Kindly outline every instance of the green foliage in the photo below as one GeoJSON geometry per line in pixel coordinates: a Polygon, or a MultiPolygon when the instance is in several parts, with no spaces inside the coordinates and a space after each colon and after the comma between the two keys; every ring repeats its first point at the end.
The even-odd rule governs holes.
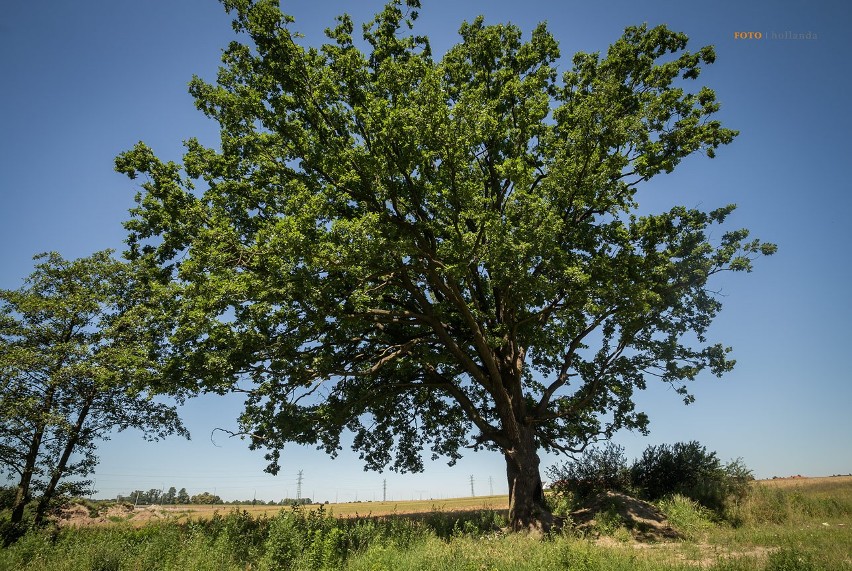
{"type": "Polygon", "coordinates": [[[407,550],[431,537],[447,542],[464,537],[478,538],[494,534],[506,521],[492,510],[467,513],[431,514],[425,519],[403,517],[336,519],[321,509],[309,510],[296,506],[269,519],[252,517],[248,512],[235,510],[224,515],[218,514],[207,520],[184,523],[153,523],[139,529],[121,525],[99,528],[63,529],[49,533],[36,530],[27,534],[0,557],[0,569],[51,569],[47,562],[64,562],[76,569],[126,567],[130,562],[145,569],[203,569],[213,561],[218,562],[211,569],[242,569],[248,566],[261,569],[340,569],[352,556],[374,547],[407,550]]]}
{"type": "MultiPolygon", "coordinates": [[[[695,153],[713,154],[737,134],[711,117],[720,109],[712,89],[692,85],[703,67],[716,59],[712,46],[687,51],[687,36],[664,27],[628,27],[605,54],[577,53],[563,74],[558,73],[559,44],[543,23],[526,36],[514,25],[486,25],[482,16],[459,27],[460,42],[436,59],[426,38],[413,31],[417,14],[394,0],[364,26],[360,43],[349,16],[341,16],[322,47],[302,46],[289,18],[270,0],[223,1],[239,37],[225,49],[215,85],[195,77],[189,86],[198,109],[219,123],[221,140],[214,148],[189,138],[181,164],[162,161],[142,142],[116,159],[116,169],[132,178],[144,177],[128,229],[129,258],[147,266],[151,293],[170,356],[163,378],[169,387],[225,392],[237,387],[249,394],[240,425],[252,448],[266,448],[271,473],[279,469],[280,450],[286,443],[315,444],[336,456],[346,429],[367,468],[421,471],[424,448],[455,463],[465,446],[505,451],[512,485],[528,488],[515,496],[541,503],[537,451],[580,450],[591,440],[624,428],[645,431],[649,418],[634,406],[633,394],[653,378],[674,386],[689,401],[688,383],[704,370],[720,375],[733,367],[727,348],[704,337],[722,304],[707,283],[719,271],[750,271],[753,258],[774,252],[774,246],[749,239],[747,230],[716,231],[735,208],[731,204],[708,212],[676,206],[661,214],[636,215],[639,188],[695,153]]],[[[513,501],[511,520],[537,511],[533,505],[516,511],[513,501]]]]}
{"type": "Polygon", "coordinates": [[[762,571],[762,566],[758,566],[753,559],[738,557],[733,558],[725,558],[718,561],[712,566],[712,571],[762,571]]]}
{"type": "Polygon", "coordinates": [[[662,559],[641,558],[632,548],[622,549],[598,546],[590,542],[569,537],[557,537],[547,541],[521,535],[508,535],[497,537],[476,539],[467,537],[457,538],[448,543],[432,539],[427,539],[417,544],[414,549],[404,549],[375,546],[356,556],[348,563],[347,568],[354,571],[381,570],[420,571],[427,570],[498,571],[536,571],[544,569],[563,569],[573,571],[685,571],[695,568],[662,559]]]}
{"type": "Polygon", "coordinates": [[[14,505],[16,493],[16,488],[12,486],[0,486],[0,512],[7,509],[11,509],[14,505]]]}
{"type": "Polygon", "coordinates": [[[727,495],[727,502],[739,502],[748,494],[754,479],[753,473],[747,466],[742,458],[738,458],[727,463],[724,467],[725,476],[724,481],[725,492],[727,495]]]}
{"type": "Polygon", "coordinates": [[[552,480],[551,489],[558,495],[572,494],[579,501],[607,490],[614,491],[629,492],[631,488],[630,471],[624,448],[608,441],[603,447],[592,447],[562,463],[548,468],[547,475],[552,480]]]}
{"type": "Polygon", "coordinates": [[[259,569],[338,569],[352,555],[372,545],[393,545],[407,547],[430,533],[428,527],[405,518],[359,518],[344,520],[334,518],[322,509],[310,510],[294,505],[290,510],[283,510],[273,518],[254,519],[246,512],[234,511],[224,516],[218,515],[207,521],[191,523],[188,528],[211,538],[233,561],[256,564],[259,569]]]}
{"type": "Polygon", "coordinates": [[[631,479],[635,487],[640,490],[646,499],[657,500],[676,494],[688,497],[719,514],[724,513],[726,503],[729,499],[742,497],[752,477],[750,472],[739,459],[724,466],[714,452],[708,452],[706,448],[695,441],[686,443],[677,443],[670,446],[665,444],[647,447],[640,458],[636,460],[631,468],[631,479]]]}
{"type": "Polygon", "coordinates": [[[686,504],[696,501],[702,510],[694,514],[699,520],[707,516],[709,509],[717,518],[726,517],[734,521],[739,517],[734,513],[749,493],[753,475],[741,459],[724,464],[716,457],[716,452],[709,452],[695,441],[671,445],[647,446],[641,457],[629,464],[623,448],[610,442],[601,447],[591,447],[567,461],[548,468],[555,509],[563,513],[569,512],[586,499],[610,491],[622,492],[652,501],[661,501],[670,509],[683,510],[686,517],[691,510],[686,504]]]}
{"type": "Polygon", "coordinates": [[[665,513],[671,526],[687,539],[696,540],[705,532],[712,528],[716,519],[715,514],[696,501],[680,494],[676,494],[662,499],[657,504],[660,510],[665,513]]]}
{"type": "MultiPolygon", "coordinates": [[[[311,515],[305,508],[284,511],[273,518],[254,518],[244,511],[235,511],[203,521],[151,523],[139,530],[127,524],[90,528],[34,529],[0,552],[0,571],[43,571],[109,569],[243,571],[247,569],[448,570],[492,571],[559,569],[595,571],[688,571],[699,567],[721,571],[835,570],[847,568],[851,535],[846,527],[821,525],[822,519],[807,518],[804,513],[790,525],[766,524],[745,525],[741,527],[715,526],[701,533],[701,542],[687,541],[654,545],[654,549],[640,549],[616,541],[605,546],[567,534],[551,534],[546,540],[526,535],[495,533],[490,526],[498,521],[496,514],[485,512],[464,517],[455,513],[433,513],[426,517],[407,517],[335,519],[321,512],[311,515]]],[[[780,490],[784,494],[806,498],[795,505],[806,506],[808,501],[834,498],[848,506],[849,484],[826,493],[816,488],[780,490]]],[[[630,537],[620,524],[616,510],[604,511],[600,529],[618,540],[630,537]]],[[[697,517],[705,511],[690,499],[672,499],[674,517],[697,517]]]]}
{"type": "Polygon", "coordinates": [[[37,524],[58,497],[86,494],[91,482],[85,479],[97,462],[96,443],[113,432],[133,428],[141,430],[144,437],[152,441],[173,433],[189,436],[173,407],[153,400],[151,389],[159,364],[157,337],[147,313],[141,307],[139,286],[132,265],[114,260],[109,250],[69,262],[56,253],[38,255],[34,271],[19,290],[0,290],[0,456],[6,473],[13,475],[18,483],[10,520],[14,523],[22,522],[24,508],[37,489],[41,494],[34,515],[37,524]]]}
{"type": "Polygon", "coordinates": [[[223,503],[220,497],[209,492],[205,491],[195,495],[191,496],[190,501],[191,504],[207,505],[210,504],[221,504],[223,503]]]}
{"type": "Polygon", "coordinates": [[[31,514],[27,514],[20,522],[11,522],[11,511],[2,511],[0,514],[0,546],[5,547],[17,541],[27,533],[31,526],[31,514]]]}
{"type": "Polygon", "coordinates": [[[427,514],[423,520],[428,529],[439,538],[447,540],[453,537],[465,536],[478,537],[491,533],[495,533],[506,527],[507,521],[500,513],[492,510],[473,510],[475,511],[454,512],[446,513],[438,511],[427,514]]]}
{"type": "Polygon", "coordinates": [[[265,553],[260,563],[261,569],[295,568],[300,561],[307,568],[316,569],[321,568],[328,563],[330,567],[339,562],[342,556],[344,536],[333,520],[322,515],[316,516],[313,512],[293,511],[273,518],[265,545],[265,553]]]}
{"type": "Polygon", "coordinates": [[[656,446],[650,446],[645,449],[641,457],[632,465],[631,474],[633,481],[640,485],[646,497],[656,501],[670,494],[679,493],[691,497],[704,482],[706,476],[715,474],[721,467],[721,463],[714,452],[707,452],[706,448],[696,441],[687,443],[663,444],[656,446]]]}
{"type": "Polygon", "coordinates": [[[618,510],[617,506],[613,505],[607,505],[600,511],[595,514],[595,524],[591,534],[613,536],[623,527],[625,523],[618,510]]]}
{"type": "Polygon", "coordinates": [[[751,487],[739,501],[729,507],[727,515],[728,519],[738,525],[785,524],[795,523],[799,524],[815,519],[847,518],[852,517],[852,493],[841,488],[831,495],[816,494],[811,490],[803,490],[796,488],[778,488],[768,485],[757,485],[751,487]]]}
{"type": "Polygon", "coordinates": [[[197,524],[192,524],[194,528],[202,527],[205,535],[211,537],[222,550],[228,551],[233,559],[240,562],[249,562],[256,561],[263,552],[263,546],[266,541],[269,530],[269,521],[265,518],[256,518],[252,516],[245,510],[241,511],[235,509],[224,516],[217,513],[210,519],[197,524]]]}
{"type": "Polygon", "coordinates": [[[815,565],[811,556],[795,548],[784,547],[770,554],[766,567],[766,571],[816,571],[820,568],[815,565]]]}

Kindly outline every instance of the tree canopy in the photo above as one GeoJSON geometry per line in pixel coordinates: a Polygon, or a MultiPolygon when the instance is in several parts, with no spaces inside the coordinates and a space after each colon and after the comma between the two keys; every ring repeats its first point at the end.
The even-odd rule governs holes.
{"type": "Polygon", "coordinates": [[[422,470],[424,447],[453,463],[465,447],[500,450],[506,458],[514,528],[546,521],[536,451],[573,451],[624,428],[646,431],[649,418],[634,407],[633,394],[652,380],[671,384],[689,401],[686,383],[707,369],[718,376],[733,367],[726,348],[704,336],[721,305],[706,284],[719,271],[751,271],[753,257],[775,251],[739,229],[710,236],[735,208],[732,204],[707,212],[678,206],[660,214],[637,216],[638,189],[696,152],[711,156],[737,134],[711,117],[720,107],[711,88],[688,88],[715,56],[711,46],[688,52],[686,36],[665,27],[630,26],[605,54],[578,53],[560,77],[558,42],[542,23],[526,38],[515,25],[486,25],[483,17],[460,25],[460,42],[436,59],[427,38],[412,32],[419,1],[393,2],[363,27],[364,52],[356,45],[352,18],[341,16],[322,47],[300,46],[292,21],[273,1],[223,0],[241,38],[227,46],[215,85],[195,77],[189,87],[199,109],[221,125],[221,141],[215,149],[189,138],[182,164],[161,161],[143,142],[117,158],[117,169],[133,178],[145,175],[128,227],[129,258],[146,264],[169,314],[167,383],[177,386],[248,394],[240,424],[252,447],[264,449],[275,473],[284,443],[316,444],[336,456],[344,430],[354,433],[353,445],[369,469],[422,470]]]}
{"type": "Polygon", "coordinates": [[[175,432],[188,437],[174,407],[154,400],[148,390],[158,370],[157,338],[138,303],[139,299],[130,265],[113,259],[109,250],[69,262],[56,253],[38,255],[35,270],[19,290],[0,290],[0,456],[5,474],[17,481],[16,499],[12,512],[12,523],[20,523],[26,503],[37,494],[36,522],[44,516],[51,500],[61,493],[84,494],[92,483],[86,479],[97,463],[96,448],[98,441],[108,439],[111,433],[131,428],[140,429],[146,439],[157,440],[175,432]]]}

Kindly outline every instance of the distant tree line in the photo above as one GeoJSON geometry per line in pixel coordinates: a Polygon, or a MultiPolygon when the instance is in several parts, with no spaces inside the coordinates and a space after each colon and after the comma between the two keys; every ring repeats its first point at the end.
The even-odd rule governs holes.
{"type": "Polygon", "coordinates": [[[165,492],[161,489],[135,490],[126,495],[119,494],[116,499],[121,502],[127,502],[136,505],[153,505],[196,504],[200,505],[211,504],[236,505],[286,505],[309,504],[313,503],[310,498],[284,498],[278,501],[272,500],[266,501],[259,499],[236,500],[225,502],[217,495],[206,491],[190,496],[185,487],[178,490],[173,485],[165,492]]]}
{"type": "Polygon", "coordinates": [[[165,492],[161,489],[151,489],[147,491],[135,490],[127,495],[118,494],[117,500],[138,504],[150,505],[151,504],[186,504],[193,503],[193,498],[190,497],[186,489],[182,487],[179,491],[173,486],[165,492]]]}

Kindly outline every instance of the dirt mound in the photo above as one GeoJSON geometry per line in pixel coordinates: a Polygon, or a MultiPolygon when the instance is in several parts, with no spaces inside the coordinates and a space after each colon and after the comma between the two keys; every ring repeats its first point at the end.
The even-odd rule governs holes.
{"type": "Polygon", "coordinates": [[[72,503],[62,508],[57,515],[58,523],[64,526],[75,526],[80,527],[125,522],[131,522],[137,525],[154,520],[163,519],[169,516],[168,509],[157,505],[133,507],[127,504],[115,504],[104,508],[92,509],[77,503],[72,503]]]}
{"type": "Polygon", "coordinates": [[[646,542],[681,538],[680,534],[670,526],[665,515],[652,504],[621,493],[609,491],[590,498],[578,509],[570,513],[570,517],[578,531],[590,533],[596,533],[602,523],[614,523],[622,525],[628,529],[636,540],[646,542]]]}

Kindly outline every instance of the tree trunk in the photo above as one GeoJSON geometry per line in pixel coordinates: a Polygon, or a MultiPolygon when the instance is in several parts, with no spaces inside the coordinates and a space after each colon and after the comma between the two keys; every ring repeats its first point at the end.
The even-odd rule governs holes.
{"type": "Polygon", "coordinates": [[[540,462],[532,428],[523,429],[521,442],[511,449],[503,452],[506,459],[509,491],[509,526],[514,531],[529,531],[545,533],[552,529],[553,517],[545,501],[539,467],[540,462]]]}
{"type": "Polygon", "coordinates": [[[17,525],[22,522],[25,508],[30,498],[30,488],[35,471],[37,461],[45,431],[45,424],[44,415],[49,414],[53,407],[53,403],[56,390],[55,386],[50,385],[46,393],[40,412],[42,416],[37,422],[30,440],[30,446],[25,458],[24,467],[18,485],[10,519],[11,524],[17,525]]]}
{"type": "Polygon", "coordinates": [[[35,469],[36,460],[41,442],[40,433],[37,433],[37,437],[31,442],[30,449],[25,460],[25,466],[18,484],[10,518],[11,524],[21,524],[25,508],[30,498],[30,486],[35,469]]]}
{"type": "Polygon", "coordinates": [[[61,457],[51,474],[51,478],[44,492],[38,502],[35,515],[34,522],[36,526],[40,525],[43,519],[49,505],[55,494],[59,481],[64,473],[72,453],[78,444],[81,432],[95,395],[91,395],[87,399],[82,409],[79,414],[76,422],[69,435],[61,457]]]}

